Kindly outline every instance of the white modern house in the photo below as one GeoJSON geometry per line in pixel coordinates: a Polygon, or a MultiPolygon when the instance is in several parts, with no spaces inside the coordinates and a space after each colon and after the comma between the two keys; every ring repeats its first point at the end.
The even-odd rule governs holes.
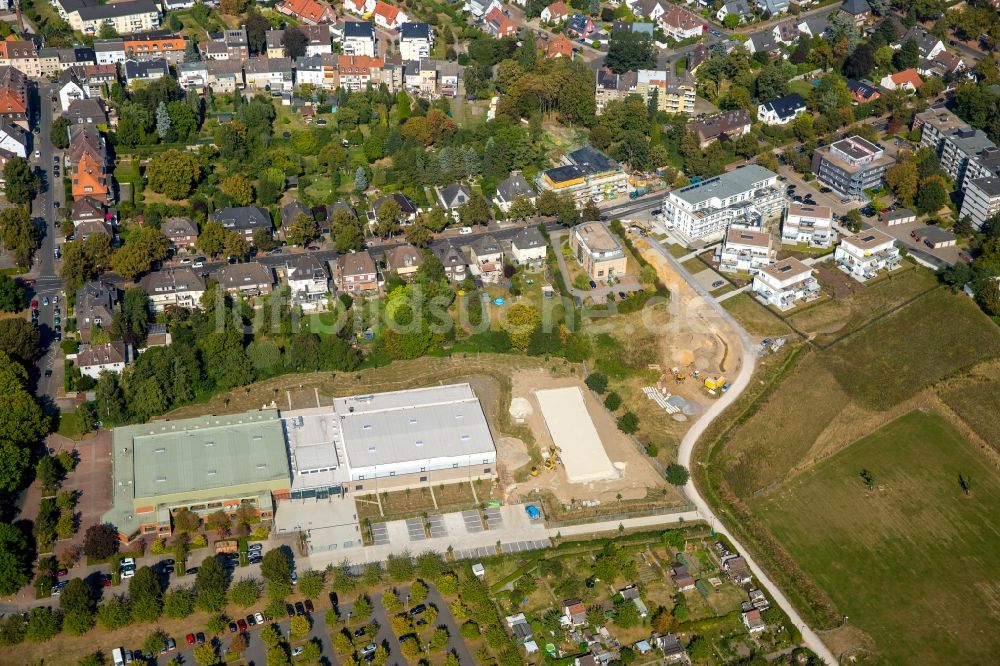
{"type": "Polygon", "coordinates": [[[433,44],[433,34],[429,24],[421,22],[408,22],[402,24],[400,29],[399,46],[399,52],[404,62],[413,61],[418,61],[423,58],[429,58],[433,44]]]}
{"type": "Polygon", "coordinates": [[[149,297],[155,311],[162,312],[168,307],[198,308],[206,287],[205,280],[189,268],[170,268],[149,273],[140,281],[140,285],[149,297]]]}
{"type": "Polygon", "coordinates": [[[752,288],[757,298],[767,305],[773,306],[784,311],[791,309],[801,300],[810,301],[820,296],[820,287],[818,282],[813,276],[813,269],[795,258],[788,258],[762,268],[754,277],[752,288]]]}
{"type": "Polygon", "coordinates": [[[663,218],[667,228],[675,231],[688,242],[693,242],[721,237],[730,224],[734,223],[749,227],[760,227],[766,218],[783,210],[786,202],[784,195],[776,188],[777,174],[756,164],[750,164],[735,170],[670,192],[666,195],[663,206],[663,218]]]}
{"type": "Polygon", "coordinates": [[[310,254],[300,254],[285,261],[285,278],[290,288],[292,303],[301,306],[304,311],[315,311],[320,309],[325,303],[327,297],[330,292],[329,275],[323,263],[310,254]]]}
{"type": "Polygon", "coordinates": [[[769,125],[785,125],[793,121],[799,115],[806,113],[807,109],[806,103],[803,97],[797,93],[793,93],[763,103],[758,106],[758,120],[769,125]]]}
{"type": "Polygon", "coordinates": [[[901,262],[900,252],[896,246],[894,238],[876,229],[866,229],[855,235],[844,237],[835,251],[834,259],[838,267],[859,280],[864,281],[874,277],[883,270],[891,271],[899,267],[901,262]]]}
{"type": "Polygon", "coordinates": [[[94,346],[90,346],[76,354],[75,363],[80,370],[82,375],[98,380],[102,372],[110,372],[116,374],[121,374],[127,364],[134,359],[131,347],[121,342],[110,342],[94,346]]]}
{"type": "Polygon", "coordinates": [[[511,241],[511,260],[517,265],[540,265],[545,262],[547,254],[547,242],[538,229],[532,226],[522,228],[511,241]]]}
{"type": "Polygon", "coordinates": [[[773,262],[774,254],[770,246],[770,235],[766,232],[734,225],[728,229],[724,240],[717,250],[717,258],[719,262],[719,270],[725,272],[748,272],[752,274],[773,262]]]}
{"type": "Polygon", "coordinates": [[[782,226],[782,232],[781,239],[783,244],[804,244],[815,247],[829,247],[835,239],[836,233],[833,228],[833,216],[831,208],[827,206],[815,206],[791,202],[787,208],[782,226]]]}

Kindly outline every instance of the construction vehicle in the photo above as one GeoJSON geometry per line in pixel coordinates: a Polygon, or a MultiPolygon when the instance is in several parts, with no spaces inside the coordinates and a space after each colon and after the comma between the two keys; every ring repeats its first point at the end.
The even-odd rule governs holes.
{"type": "Polygon", "coordinates": [[[722,388],[722,387],[727,381],[725,377],[721,376],[716,378],[706,377],[704,384],[705,388],[711,391],[717,390],[722,388]]]}
{"type": "Polygon", "coordinates": [[[672,368],[671,371],[676,382],[680,383],[686,380],[686,375],[678,368],[672,368]]]}
{"type": "Polygon", "coordinates": [[[554,459],[550,457],[544,458],[543,467],[548,471],[554,471],[556,466],[554,459]]]}
{"type": "Polygon", "coordinates": [[[531,469],[530,474],[533,477],[537,477],[539,474],[539,470],[537,466],[533,466],[531,469]]]}

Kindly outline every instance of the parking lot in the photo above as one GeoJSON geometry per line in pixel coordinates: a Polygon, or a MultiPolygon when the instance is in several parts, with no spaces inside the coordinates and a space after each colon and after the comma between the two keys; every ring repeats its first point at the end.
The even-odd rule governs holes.
{"type": "Polygon", "coordinates": [[[462,516],[465,523],[465,528],[468,533],[476,533],[483,532],[484,530],[481,517],[478,511],[463,511],[462,516]]]}

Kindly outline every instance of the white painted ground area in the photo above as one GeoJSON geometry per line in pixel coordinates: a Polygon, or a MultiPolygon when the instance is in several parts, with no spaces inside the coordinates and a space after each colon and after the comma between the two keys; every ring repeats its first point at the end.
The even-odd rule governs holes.
{"type": "Polygon", "coordinates": [[[587,409],[581,390],[575,387],[542,390],[535,393],[545,422],[554,443],[562,449],[561,457],[570,484],[616,479],[620,475],[609,458],[587,409]]]}

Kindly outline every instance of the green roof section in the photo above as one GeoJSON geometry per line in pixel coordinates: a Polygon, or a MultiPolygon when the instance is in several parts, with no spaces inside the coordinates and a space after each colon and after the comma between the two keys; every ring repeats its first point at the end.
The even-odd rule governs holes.
{"type": "Polygon", "coordinates": [[[117,428],[113,432],[113,508],[103,518],[126,534],[139,523],[134,517],[135,509],[146,506],[165,507],[210,500],[259,495],[265,491],[283,490],[290,488],[291,474],[283,426],[278,411],[272,409],[220,416],[214,415],[174,421],[163,421],[117,428]]]}

